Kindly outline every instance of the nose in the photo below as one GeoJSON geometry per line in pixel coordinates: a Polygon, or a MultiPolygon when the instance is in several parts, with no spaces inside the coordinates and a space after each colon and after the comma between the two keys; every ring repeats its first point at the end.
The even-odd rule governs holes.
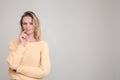
{"type": "Polygon", "coordinates": [[[28,24],[26,24],[24,27],[25,31],[26,30],[31,26],[28,24]]]}

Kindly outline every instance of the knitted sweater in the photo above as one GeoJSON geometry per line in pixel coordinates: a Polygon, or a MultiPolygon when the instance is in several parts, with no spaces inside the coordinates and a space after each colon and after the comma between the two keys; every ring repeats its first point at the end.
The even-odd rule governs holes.
{"type": "Polygon", "coordinates": [[[45,41],[31,42],[26,42],[25,46],[20,45],[20,41],[18,39],[14,39],[16,40],[12,40],[10,43],[9,48],[9,53],[7,57],[7,62],[9,66],[9,74],[11,79],[22,80],[43,80],[43,78],[47,76],[50,71],[50,66],[49,51],[48,45],[45,41]]]}

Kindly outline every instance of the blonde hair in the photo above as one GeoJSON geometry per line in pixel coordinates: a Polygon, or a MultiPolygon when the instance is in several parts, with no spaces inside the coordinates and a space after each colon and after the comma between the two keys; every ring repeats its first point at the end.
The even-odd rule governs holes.
{"type": "Polygon", "coordinates": [[[22,16],[20,20],[21,30],[20,34],[24,31],[23,26],[23,18],[27,16],[31,17],[33,22],[34,30],[34,37],[38,42],[40,39],[40,33],[41,33],[40,29],[40,25],[39,20],[35,13],[31,11],[28,11],[24,12],[24,14],[22,16]]]}

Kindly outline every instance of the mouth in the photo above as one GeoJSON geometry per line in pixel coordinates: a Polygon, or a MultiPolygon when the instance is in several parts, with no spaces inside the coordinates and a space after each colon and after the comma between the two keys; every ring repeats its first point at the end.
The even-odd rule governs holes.
{"type": "Polygon", "coordinates": [[[30,30],[31,32],[31,29],[30,29],[23,30],[26,32],[24,33],[28,35],[29,33],[30,30]]]}
{"type": "Polygon", "coordinates": [[[26,29],[23,31],[27,32],[31,30],[30,29],[26,29]]]}

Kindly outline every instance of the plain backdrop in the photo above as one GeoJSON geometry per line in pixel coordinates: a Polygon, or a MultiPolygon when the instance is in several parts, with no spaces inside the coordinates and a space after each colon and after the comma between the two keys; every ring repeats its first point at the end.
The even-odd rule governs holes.
{"type": "Polygon", "coordinates": [[[19,22],[22,15],[25,11],[31,11],[35,12],[38,17],[39,17],[41,25],[42,36],[42,40],[44,40],[48,42],[49,47],[50,51],[51,67],[51,71],[49,75],[44,79],[47,80],[120,80],[120,0],[0,0],[0,79],[3,80],[9,80],[8,71],[8,66],[6,62],[6,58],[8,54],[8,47],[10,40],[14,39],[18,37],[20,31],[20,27],[19,22]]]}

